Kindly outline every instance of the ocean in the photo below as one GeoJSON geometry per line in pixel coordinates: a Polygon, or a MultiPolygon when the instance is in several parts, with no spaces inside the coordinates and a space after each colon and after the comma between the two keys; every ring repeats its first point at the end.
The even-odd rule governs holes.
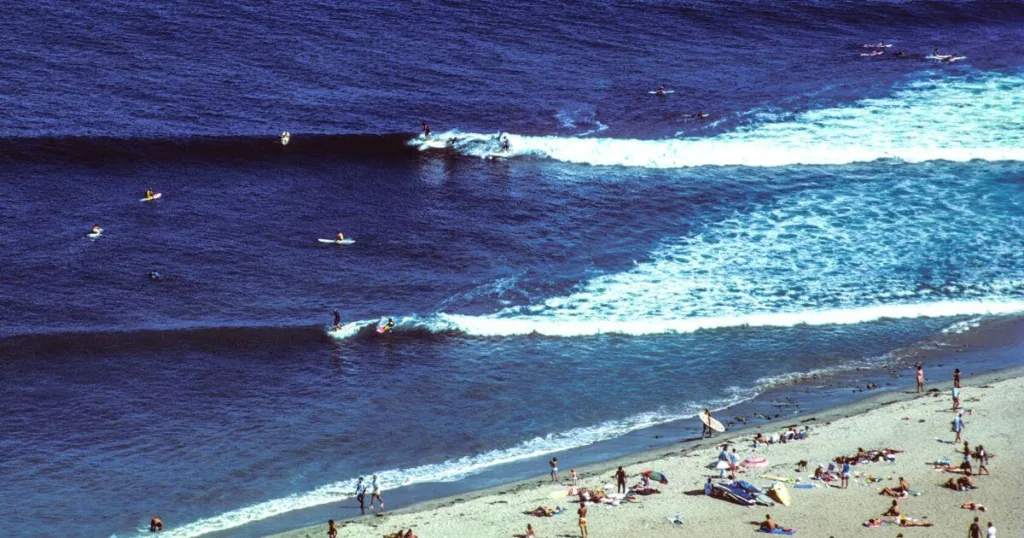
{"type": "MultiPolygon", "coordinates": [[[[379,475],[390,507],[542,474],[553,455],[567,468],[694,436],[696,411],[708,407],[736,415],[774,408],[782,396],[802,411],[851,400],[867,378],[891,389],[913,383],[911,358],[1024,312],[1024,9],[1018,2],[567,2],[292,2],[242,6],[218,2],[41,2],[9,8],[4,19],[5,54],[0,55],[0,291],[0,536],[137,536],[159,514],[169,537],[254,536],[359,514],[352,498],[357,477],[379,475]],[[387,316],[396,320],[392,334],[379,335],[374,327],[387,316]],[[355,244],[321,244],[339,232],[355,244]],[[163,194],[157,201],[140,202],[147,187],[163,194]],[[331,332],[335,308],[345,327],[331,332]]],[[[966,373],[1020,363],[1018,351],[959,356],[966,373]]],[[[926,371],[945,376],[952,362],[925,362],[926,371]]]]}

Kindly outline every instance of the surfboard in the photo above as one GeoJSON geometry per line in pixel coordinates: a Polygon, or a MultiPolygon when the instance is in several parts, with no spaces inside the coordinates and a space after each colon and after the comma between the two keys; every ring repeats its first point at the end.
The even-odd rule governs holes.
{"type": "Polygon", "coordinates": [[[785,506],[789,506],[791,503],[791,499],[787,488],[781,483],[777,482],[773,484],[770,492],[779,502],[785,506]]]}
{"type": "MultiPolygon", "coordinates": [[[[672,94],[676,92],[673,90],[667,89],[662,92],[662,94],[672,94]]],[[[651,90],[653,91],[649,91],[646,93],[653,95],[658,95],[658,94],[657,90],[651,90]]]]}
{"type": "Polygon", "coordinates": [[[554,499],[564,498],[568,496],[569,494],[568,490],[559,490],[553,492],[549,494],[549,498],[554,499]]]}
{"type": "Polygon", "coordinates": [[[706,425],[707,425],[713,430],[717,432],[724,432],[725,428],[723,424],[713,417],[709,417],[703,413],[699,415],[700,420],[706,425]]]}
{"type": "Polygon", "coordinates": [[[103,231],[101,230],[97,232],[91,232],[85,235],[89,238],[94,239],[100,237],[103,231]]]}
{"type": "Polygon", "coordinates": [[[326,239],[320,238],[317,240],[321,243],[338,244],[352,244],[356,242],[352,239],[346,239],[339,241],[336,239],[326,239]]]}
{"type": "Polygon", "coordinates": [[[793,478],[788,478],[772,475],[764,474],[766,475],[761,475],[761,478],[781,482],[795,483],[797,479],[793,478]]]}
{"type": "Polygon", "coordinates": [[[162,193],[156,193],[150,198],[145,198],[145,197],[139,200],[141,202],[146,202],[156,200],[162,197],[162,193]]]}

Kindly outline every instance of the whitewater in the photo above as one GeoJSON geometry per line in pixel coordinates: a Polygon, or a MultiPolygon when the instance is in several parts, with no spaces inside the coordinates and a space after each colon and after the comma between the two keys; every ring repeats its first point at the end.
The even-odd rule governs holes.
{"type": "MultiPolygon", "coordinates": [[[[408,143],[423,150],[452,150],[465,155],[486,158],[538,158],[586,165],[655,168],[679,168],[707,166],[779,167],[797,165],[842,165],[888,159],[910,163],[934,161],[1024,161],[1024,76],[990,73],[956,77],[930,76],[902,85],[890,97],[863,100],[839,107],[798,112],[782,112],[775,110],[752,110],[736,115],[749,123],[727,133],[709,137],[654,140],[519,135],[511,133],[466,133],[455,130],[434,134],[429,141],[419,136],[408,143]],[[497,137],[508,136],[511,150],[502,153],[497,137]]],[[[721,121],[712,114],[708,121],[721,121]]]]}

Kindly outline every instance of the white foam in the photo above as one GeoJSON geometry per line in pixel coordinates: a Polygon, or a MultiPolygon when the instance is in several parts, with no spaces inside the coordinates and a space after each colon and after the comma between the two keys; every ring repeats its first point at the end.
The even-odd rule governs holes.
{"type": "MultiPolygon", "coordinates": [[[[455,481],[500,465],[581,447],[622,436],[630,432],[673,421],[696,416],[704,404],[691,403],[676,409],[664,409],[635,415],[627,418],[533,438],[511,447],[410,469],[388,470],[368,474],[376,474],[383,488],[390,489],[415,483],[455,481]]],[[[356,477],[322,486],[311,491],[271,500],[227,512],[164,531],[161,536],[168,538],[190,538],[227,530],[294,511],[337,502],[354,496],[356,477]]],[[[709,407],[716,411],[754,398],[761,392],[757,389],[745,390],[733,387],[726,390],[729,396],[710,402],[709,407]]],[[[150,535],[140,530],[139,537],[150,535]]]]}
{"type": "MultiPolygon", "coordinates": [[[[846,106],[808,111],[769,121],[759,121],[738,130],[708,138],[653,140],[508,135],[512,156],[528,156],[589,165],[670,168],[702,166],[747,166],[770,167],[802,164],[837,165],[893,158],[912,163],[940,160],[963,162],[972,160],[1003,161],[1024,161],[1024,77],[1013,75],[995,74],[916,82],[896,89],[890,98],[865,99],[846,106]]],[[[466,142],[455,149],[463,154],[484,157],[498,149],[497,134],[466,134],[454,132],[444,133],[425,143],[421,138],[409,142],[423,149],[440,149],[449,136],[458,136],[466,142]]]]}

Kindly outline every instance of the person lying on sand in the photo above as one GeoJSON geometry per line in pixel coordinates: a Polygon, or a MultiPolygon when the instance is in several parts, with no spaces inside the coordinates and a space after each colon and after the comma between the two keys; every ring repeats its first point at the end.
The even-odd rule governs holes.
{"type": "Polygon", "coordinates": [[[531,515],[538,517],[552,517],[562,509],[559,507],[551,508],[541,505],[531,511],[524,512],[524,514],[531,515]]]}
{"type": "Polygon", "coordinates": [[[957,491],[963,491],[975,488],[973,480],[970,476],[964,476],[955,479],[951,477],[943,486],[957,491]]]}
{"type": "Polygon", "coordinates": [[[934,524],[928,521],[906,518],[904,517],[899,519],[899,527],[932,527],[934,524]]]}
{"type": "Polygon", "coordinates": [[[986,511],[986,508],[982,505],[972,501],[961,504],[961,508],[966,509],[973,511],[986,511]]]}

